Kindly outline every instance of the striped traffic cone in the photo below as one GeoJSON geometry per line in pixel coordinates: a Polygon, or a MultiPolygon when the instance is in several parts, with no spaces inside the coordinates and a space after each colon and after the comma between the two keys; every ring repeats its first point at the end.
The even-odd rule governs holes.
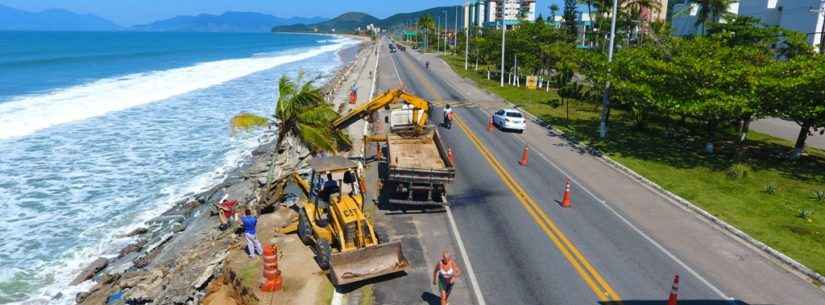
{"type": "Polygon", "coordinates": [[[675,277],[673,281],[672,289],[669,296],[668,300],[667,305],[677,305],[678,301],[678,297],[679,279],[679,275],[675,275],[675,277]]]}
{"type": "Polygon", "coordinates": [[[281,272],[278,268],[277,246],[271,245],[264,248],[263,259],[263,277],[260,289],[264,292],[275,292],[281,290],[283,285],[283,280],[281,276],[281,272]]]}
{"type": "Polygon", "coordinates": [[[447,154],[448,158],[451,163],[454,163],[454,158],[451,148],[448,148],[448,152],[447,154]]]}
{"type": "Polygon", "coordinates": [[[567,178],[565,184],[565,189],[563,194],[563,198],[561,204],[561,206],[566,208],[571,206],[570,189],[570,182],[569,178],[567,178]]]}
{"type": "Polygon", "coordinates": [[[493,126],[493,121],[492,117],[488,120],[487,129],[488,132],[493,130],[494,124],[493,126]]]}

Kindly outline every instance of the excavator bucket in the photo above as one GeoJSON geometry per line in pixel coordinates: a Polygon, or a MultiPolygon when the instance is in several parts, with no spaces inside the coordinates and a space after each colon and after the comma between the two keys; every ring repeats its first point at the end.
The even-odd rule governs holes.
{"type": "Polygon", "coordinates": [[[333,284],[338,285],[343,285],[377,277],[388,274],[404,271],[408,268],[409,263],[405,256],[404,256],[401,243],[396,241],[351,251],[336,253],[331,256],[330,268],[333,284]]]}

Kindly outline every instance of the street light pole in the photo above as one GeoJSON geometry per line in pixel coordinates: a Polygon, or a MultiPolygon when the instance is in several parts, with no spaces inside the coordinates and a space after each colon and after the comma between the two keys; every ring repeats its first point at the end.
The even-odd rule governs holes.
{"type": "MultiPolygon", "coordinates": [[[[819,53],[821,54],[825,54],[825,0],[822,0],[821,3],[820,7],[817,9],[812,9],[810,13],[814,13],[818,14],[817,18],[818,20],[821,15],[822,19],[822,25],[819,33],[820,37],[819,48],[819,53]]],[[[816,32],[813,34],[816,35],[816,32]]]]}
{"type": "MultiPolygon", "coordinates": [[[[607,121],[609,113],[610,100],[609,97],[610,85],[609,80],[606,85],[603,97],[603,102],[599,130],[599,134],[601,138],[605,138],[607,135],[607,121]]],[[[608,55],[608,63],[612,62],[613,54],[614,50],[615,32],[616,23],[617,7],[617,0],[613,0],[613,4],[611,18],[611,28],[609,44],[608,55]]]]}
{"type": "MultiPolygon", "coordinates": [[[[470,23],[468,22],[466,23],[464,24],[465,30],[465,62],[464,67],[465,71],[468,70],[468,60],[469,40],[469,26],[467,23],[470,23]]],[[[467,1],[465,1],[465,5],[469,5],[467,1]]],[[[466,15],[464,20],[469,20],[469,18],[466,18],[466,15]]]]}
{"type": "Polygon", "coordinates": [[[502,19],[502,35],[501,62],[501,66],[500,87],[504,87],[504,79],[505,59],[505,40],[506,24],[504,23],[504,19],[502,19]]]}
{"type": "Polygon", "coordinates": [[[436,37],[437,43],[435,53],[437,54],[440,50],[440,30],[439,28],[440,16],[437,16],[436,19],[436,37]]]}
{"type": "Polygon", "coordinates": [[[443,26],[444,32],[444,42],[443,44],[444,48],[443,55],[446,55],[447,50],[448,38],[448,34],[447,30],[448,26],[448,19],[447,10],[443,10],[444,18],[444,28],[443,26]]]}

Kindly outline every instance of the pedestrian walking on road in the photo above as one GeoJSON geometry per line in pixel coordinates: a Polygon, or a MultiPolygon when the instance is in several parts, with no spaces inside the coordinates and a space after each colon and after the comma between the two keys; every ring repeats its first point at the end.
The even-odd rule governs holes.
{"type": "Polygon", "coordinates": [[[257,218],[251,214],[251,210],[247,208],[244,213],[246,214],[240,218],[243,224],[244,236],[246,240],[248,253],[251,258],[254,258],[258,255],[262,255],[263,252],[261,244],[256,236],[256,232],[257,218]]]}
{"type": "Polygon", "coordinates": [[[448,305],[448,300],[451,290],[457,279],[461,276],[462,272],[457,263],[452,258],[448,252],[444,250],[441,260],[437,264],[433,273],[433,285],[438,285],[440,296],[440,305],[448,305]]]}

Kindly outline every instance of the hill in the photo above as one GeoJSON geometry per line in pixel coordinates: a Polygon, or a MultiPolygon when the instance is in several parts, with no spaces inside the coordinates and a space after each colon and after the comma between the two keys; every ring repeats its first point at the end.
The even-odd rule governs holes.
{"type": "MultiPolygon", "coordinates": [[[[327,21],[313,24],[298,24],[283,26],[279,26],[272,28],[272,32],[319,32],[328,33],[332,32],[343,33],[352,32],[359,27],[364,28],[370,23],[385,29],[392,29],[402,27],[409,24],[413,24],[423,15],[430,14],[433,16],[443,16],[445,10],[447,12],[448,26],[455,27],[456,6],[449,6],[447,7],[438,7],[415,12],[396,14],[384,19],[379,19],[368,14],[356,12],[349,12],[327,21]]],[[[458,15],[458,26],[463,28],[463,10],[459,6],[458,15]]]]}
{"type": "Polygon", "coordinates": [[[0,30],[7,31],[101,31],[123,30],[123,28],[108,20],[91,14],[80,14],[65,10],[59,9],[51,9],[38,12],[32,12],[21,10],[6,6],[0,5],[0,30]]]}
{"type": "Polygon", "coordinates": [[[266,14],[247,12],[233,12],[229,11],[220,15],[204,14],[193,16],[178,16],[168,19],[157,21],[149,24],[133,26],[132,30],[143,31],[164,31],[187,32],[266,32],[275,26],[299,23],[314,23],[323,21],[324,19],[320,17],[316,17],[304,18],[300,17],[282,18],[266,14]]]}
{"type": "Polygon", "coordinates": [[[272,32],[318,32],[329,33],[333,32],[342,33],[353,32],[359,27],[364,27],[369,24],[376,24],[381,20],[366,13],[354,12],[349,12],[329,20],[318,23],[305,24],[303,23],[284,26],[280,26],[272,28],[272,32]]]}

